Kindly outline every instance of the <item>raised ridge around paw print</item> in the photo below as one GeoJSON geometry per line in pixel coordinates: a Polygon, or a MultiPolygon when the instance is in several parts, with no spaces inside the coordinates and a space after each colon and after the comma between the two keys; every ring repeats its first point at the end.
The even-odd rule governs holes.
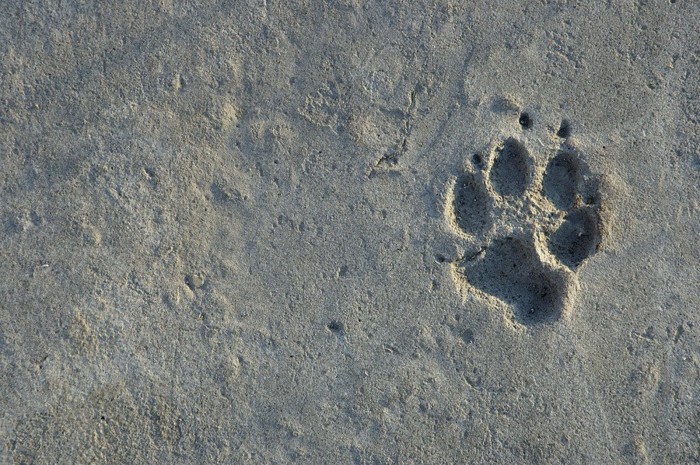
{"type": "Polygon", "coordinates": [[[452,263],[457,283],[485,299],[496,299],[509,306],[511,319],[518,324],[527,326],[558,321],[570,306],[578,268],[596,252],[601,240],[599,179],[591,174],[580,152],[564,143],[543,169],[539,169],[525,144],[510,137],[492,151],[487,160],[476,154],[463,173],[452,182],[449,190],[448,215],[457,233],[464,241],[465,254],[452,263]]]}

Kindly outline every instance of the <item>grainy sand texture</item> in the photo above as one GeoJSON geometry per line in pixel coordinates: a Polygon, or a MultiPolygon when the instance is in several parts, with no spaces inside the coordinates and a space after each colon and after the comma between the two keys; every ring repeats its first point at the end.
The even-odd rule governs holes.
{"type": "Polygon", "coordinates": [[[0,1],[0,464],[700,464],[700,2],[693,0],[327,0],[0,1]]]}

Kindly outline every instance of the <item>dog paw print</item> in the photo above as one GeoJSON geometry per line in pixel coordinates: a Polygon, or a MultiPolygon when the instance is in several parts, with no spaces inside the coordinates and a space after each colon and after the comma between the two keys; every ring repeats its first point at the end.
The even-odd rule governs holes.
{"type": "Polygon", "coordinates": [[[544,167],[538,167],[524,142],[510,137],[493,150],[488,157],[474,155],[461,175],[451,182],[446,214],[455,232],[464,242],[466,253],[451,264],[459,285],[486,299],[496,299],[508,306],[513,322],[527,326],[558,321],[569,307],[575,287],[577,269],[597,251],[601,238],[600,196],[598,178],[591,174],[580,152],[564,142],[544,167]]]}

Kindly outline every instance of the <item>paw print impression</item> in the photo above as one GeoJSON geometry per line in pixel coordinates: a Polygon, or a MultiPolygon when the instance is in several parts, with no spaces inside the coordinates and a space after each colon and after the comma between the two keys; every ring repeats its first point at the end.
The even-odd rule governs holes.
{"type": "Polygon", "coordinates": [[[474,155],[465,170],[449,186],[446,216],[456,234],[464,243],[465,254],[452,263],[453,274],[459,287],[496,305],[498,301],[509,309],[508,314],[515,324],[527,326],[556,322],[569,309],[576,287],[577,271],[597,250],[601,240],[600,196],[598,178],[591,174],[580,152],[566,143],[561,144],[545,167],[538,167],[525,144],[514,138],[508,138],[487,157],[474,155]]]}

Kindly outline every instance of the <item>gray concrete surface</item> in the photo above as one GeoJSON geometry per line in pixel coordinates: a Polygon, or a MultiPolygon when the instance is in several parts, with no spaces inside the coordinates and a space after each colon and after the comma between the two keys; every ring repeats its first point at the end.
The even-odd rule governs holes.
{"type": "Polygon", "coordinates": [[[81,2],[0,1],[0,463],[31,464],[129,463],[490,464],[700,464],[700,3],[694,0],[510,1],[138,1],[81,2]]]}

